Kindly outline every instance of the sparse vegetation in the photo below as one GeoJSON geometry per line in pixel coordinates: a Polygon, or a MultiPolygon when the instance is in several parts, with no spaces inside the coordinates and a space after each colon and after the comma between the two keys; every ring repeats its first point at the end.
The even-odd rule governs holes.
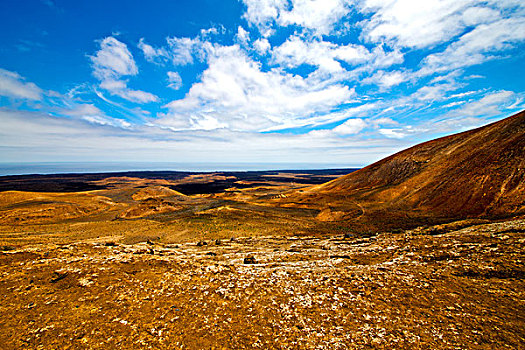
{"type": "MultiPolygon", "coordinates": [[[[0,191],[0,343],[4,349],[101,348],[185,348],[350,349],[354,348],[439,349],[469,348],[518,349],[525,345],[525,223],[522,202],[523,174],[508,172],[513,186],[498,186],[500,196],[465,209],[471,214],[460,219],[441,210],[450,198],[410,198],[415,192],[407,186],[434,162],[402,161],[387,162],[397,156],[321,186],[307,187],[308,174],[274,174],[249,180],[219,173],[170,178],[112,176],[88,180],[85,186],[96,186],[95,191],[54,193],[50,192],[0,191]],[[210,193],[184,194],[175,190],[181,186],[194,191],[209,187],[210,193]],[[382,185],[386,177],[396,175],[396,182],[382,185]],[[366,181],[366,188],[356,188],[360,181],[366,181]],[[400,192],[394,187],[400,184],[408,188],[400,192]],[[295,181],[279,181],[287,176],[295,181]]],[[[423,145],[427,159],[434,147],[442,150],[438,140],[423,145]]],[[[505,159],[506,164],[523,163],[523,159],[505,159]]],[[[460,182],[466,175],[456,171],[454,181],[460,182]]],[[[439,186],[457,186],[446,178],[439,186]]],[[[75,187],[83,187],[79,177],[75,177],[75,187]]],[[[409,150],[411,157],[419,152],[417,148],[409,150]]],[[[15,184],[22,190],[23,180],[15,184]]],[[[33,178],[26,181],[34,188],[33,178]]],[[[450,136],[445,143],[456,142],[450,136]]]]}

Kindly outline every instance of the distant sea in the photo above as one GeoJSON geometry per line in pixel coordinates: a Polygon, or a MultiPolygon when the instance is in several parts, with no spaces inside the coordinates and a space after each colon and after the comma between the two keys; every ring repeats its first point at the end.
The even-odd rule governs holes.
{"type": "Polygon", "coordinates": [[[88,173],[124,172],[129,171],[177,171],[200,172],[227,171],[253,171],[276,170],[302,170],[325,169],[333,169],[356,168],[351,165],[345,164],[323,164],[301,163],[197,163],[131,162],[117,162],[113,163],[109,162],[76,162],[46,163],[0,163],[0,176],[13,175],[42,174],[88,173]]]}

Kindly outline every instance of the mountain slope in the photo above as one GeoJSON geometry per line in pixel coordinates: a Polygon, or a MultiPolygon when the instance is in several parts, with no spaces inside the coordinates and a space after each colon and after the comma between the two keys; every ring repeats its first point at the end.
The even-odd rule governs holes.
{"type": "Polygon", "coordinates": [[[355,172],[291,197],[289,201],[316,206],[323,210],[320,220],[357,220],[375,219],[388,222],[389,214],[394,221],[404,216],[409,218],[444,219],[475,217],[501,217],[525,212],[525,110],[501,121],[476,129],[423,143],[402,151],[355,172]]]}

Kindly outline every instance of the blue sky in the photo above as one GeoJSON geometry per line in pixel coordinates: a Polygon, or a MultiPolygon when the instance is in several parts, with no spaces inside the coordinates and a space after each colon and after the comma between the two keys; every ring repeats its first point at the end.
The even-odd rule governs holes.
{"type": "Polygon", "coordinates": [[[0,5],[0,162],[130,162],[297,163],[319,165],[362,166],[421,141],[476,127],[508,116],[524,108],[525,44],[525,6],[522,0],[426,0],[253,0],[129,1],[4,0],[0,5]]]}

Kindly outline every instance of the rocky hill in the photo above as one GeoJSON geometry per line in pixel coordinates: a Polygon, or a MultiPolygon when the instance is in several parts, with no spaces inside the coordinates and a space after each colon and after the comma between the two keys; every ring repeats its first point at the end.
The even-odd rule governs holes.
{"type": "Polygon", "coordinates": [[[405,218],[409,221],[435,220],[480,217],[501,217],[517,215],[525,212],[525,110],[517,114],[495,123],[476,129],[426,142],[402,151],[355,172],[297,194],[287,201],[309,205],[313,205],[322,210],[319,219],[327,221],[352,220],[370,221],[389,222],[405,218]]]}

